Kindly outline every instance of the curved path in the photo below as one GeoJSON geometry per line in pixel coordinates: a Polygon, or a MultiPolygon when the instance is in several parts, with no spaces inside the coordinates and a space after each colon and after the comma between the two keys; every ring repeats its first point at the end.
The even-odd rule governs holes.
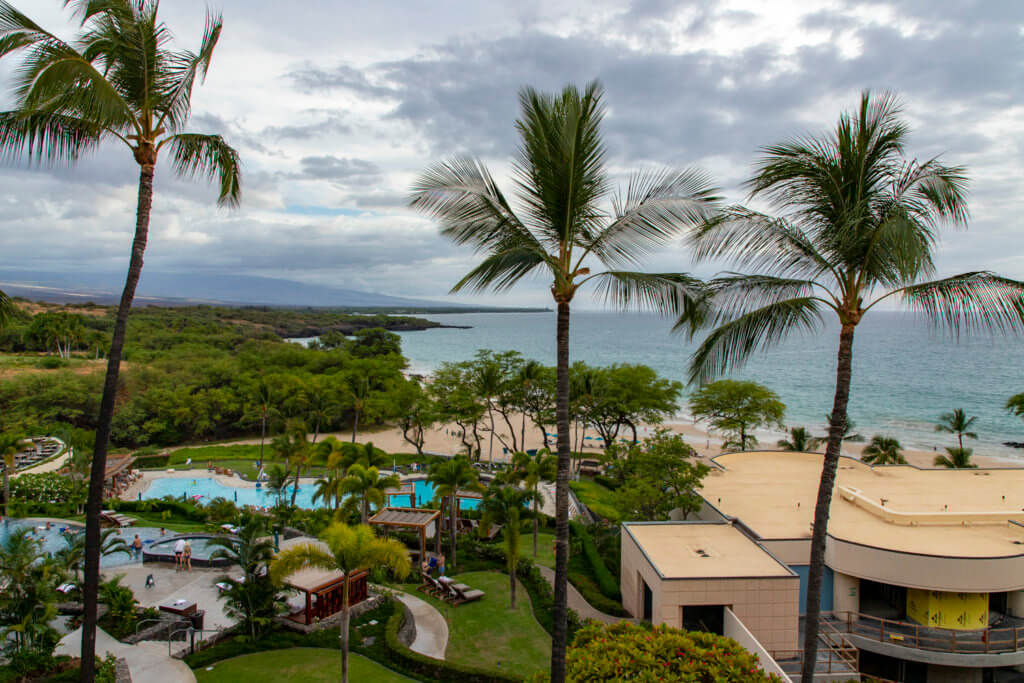
{"type": "MultiPolygon", "coordinates": [[[[569,582],[568,587],[568,607],[579,615],[584,620],[596,620],[608,624],[626,621],[633,623],[640,623],[634,618],[613,616],[600,611],[590,605],[574,586],[569,582]]],[[[555,572],[548,567],[537,565],[537,569],[553,588],[555,572]]]]}
{"type": "Polygon", "coordinates": [[[411,650],[425,656],[444,661],[449,636],[448,625],[444,618],[438,610],[424,600],[410,594],[392,590],[393,595],[409,609],[414,619],[416,635],[414,640],[409,646],[411,650]]]}
{"type": "MultiPolygon", "coordinates": [[[[98,655],[109,653],[126,660],[133,683],[195,683],[196,679],[190,668],[182,661],[169,657],[166,643],[151,641],[130,645],[118,641],[101,629],[97,627],[95,648],[98,655]]],[[[81,627],[62,638],[53,654],[79,655],[81,646],[81,627]]]]}

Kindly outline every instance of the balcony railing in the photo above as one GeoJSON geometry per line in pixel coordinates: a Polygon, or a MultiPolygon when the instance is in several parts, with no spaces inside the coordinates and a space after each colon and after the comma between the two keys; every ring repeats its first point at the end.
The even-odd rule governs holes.
{"type": "Polygon", "coordinates": [[[1024,626],[997,627],[970,631],[935,628],[908,622],[885,619],[861,613],[847,612],[836,616],[845,618],[846,631],[850,634],[889,644],[932,651],[971,654],[993,654],[1024,651],[1024,626]]]}

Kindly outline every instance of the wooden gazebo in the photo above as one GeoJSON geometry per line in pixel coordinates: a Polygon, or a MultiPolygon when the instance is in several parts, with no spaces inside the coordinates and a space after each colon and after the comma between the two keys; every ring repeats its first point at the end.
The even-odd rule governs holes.
{"type": "MultiPolygon", "coordinates": [[[[342,610],[344,599],[345,572],[338,570],[307,568],[290,575],[284,583],[304,595],[304,605],[294,606],[287,619],[306,625],[329,618],[342,610]]],[[[353,571],[349,579],[349,605],[355,605],[368,598],[368,574],[366,570],[353,571]]],[[[282,549],[308,543],[328,552],[326,545],[321,541],[304,538],[286,540],[281,543],[282,549]]]]}
{"type": "Polygon", "coordinates": [[[410,507],[416,507],[415,488],[414,484],[410,482],[406,482],[395,488],[389,488],[384,491],[384,495],[387,505],[391,505],[392,497],[403,497],[408,496],[410,503],[410,507]]]}
{"type": "Polygon", "coordinates": [[[387,527],[396,527],[412,529],[418,532],[420,539],[420,558],[425,557],[427,536],[432,536],[438,533],[438,522],[441,511],[425,509],[392,507],[385,507],[369,520],[369,524],[387,527]]]}

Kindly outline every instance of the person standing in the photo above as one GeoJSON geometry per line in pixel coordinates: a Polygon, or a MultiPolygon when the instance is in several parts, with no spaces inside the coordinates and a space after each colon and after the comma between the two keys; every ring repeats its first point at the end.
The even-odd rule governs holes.
{"type": "Polygon", "coordinates": [[[136,559],[141,556],[143,544],[141,539],[139,535],[135,533],[134,539],[132,543],[132,547],[134,551],[136,559]]]}
{"type": "Polygon", "coordinates": [[[184,539],[178,539],[174,547],[174,552],[176,565],[176,569],[180,570],[183,566],[183,557],[186,545],[184,539]]]}
{"type": "Polygon", "coordinates": [[[184,546],[183,553],[183,566],[187,571],[191,571],[191,567],[192,547],[190,542],[186,541],[184,546]]]}

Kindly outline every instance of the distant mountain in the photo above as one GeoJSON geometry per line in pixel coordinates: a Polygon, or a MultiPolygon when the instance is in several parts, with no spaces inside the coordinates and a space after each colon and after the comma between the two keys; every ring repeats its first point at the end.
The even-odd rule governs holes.
{"type": "MultiPolygon", "coordinates": [[[[205,303],[212,304],[255,305],[290,307],[308,306],[317,307],[394,307],[424,309],[454,309],[483,310],[478,306],[474,306],[386,295],[321,285],[313,285],[290,280],[245,275],[143,271],[135,301],[142,305],[179,305],[205,303]]],[[[124,273],[86,272],[43,272],[0,268],[0,288],[10,296],[60,303],[92,301],[99,304],[117,304],[124,281],[124,273]]]]}

